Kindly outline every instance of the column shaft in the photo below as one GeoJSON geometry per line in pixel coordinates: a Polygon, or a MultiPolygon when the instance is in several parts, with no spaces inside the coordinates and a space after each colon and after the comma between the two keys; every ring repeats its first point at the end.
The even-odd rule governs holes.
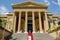
{"type": "Polygon", "coordinates": [[[16,17],[14,13],[13,15],[13,33],[15,33],[16,21],[16,17]]]}
{"type": "Polygon", "coordinates": [[[50,18],[50,27],[51,29],[54,25],[53,24],[52,15],[50,18]]]}
{"type": "Polygon", "coordinates": [[[48,18],[46,12],[45,13],[45,25],[44,23],[45,27],[44,25],[45,31],[45,33],[48,29],[48,18]]]}
{"type": "Polygon", "coordinates": [[[41,17],[41,13],[39,12],[38,16],[39,14],[39,28],[40,30],[38,31],[42,32],[43,31],[42,28],[41,17]]]}
{"type": "Polygon", "coordinates": [[[53,22],[50,22],[51,27],[53,27],[53,22]]]}
{"type": "Polygon", "coordinates": [[[58,26],[58,20],[55,21],[56,26],[58,26]]]}
{"type": "Polygon", "coordinates": [[[18,32],[20,32],[21,24],[21,12],[19,12],[19,19],[18,28],[18,32]]]}
{"type": "Polygon", "coordinates": [[[25,14],[25,32],[27,32],[27,23],[28,19],[27,21],[28,16],[27,15],[27,11],[25,14]]]}
{"type": "Polygon", "coordinates": [[[32,12],[32,16],[33,28],[33,32],[35,32],[35,21],[34,16],[34,12],[32,12]]]}

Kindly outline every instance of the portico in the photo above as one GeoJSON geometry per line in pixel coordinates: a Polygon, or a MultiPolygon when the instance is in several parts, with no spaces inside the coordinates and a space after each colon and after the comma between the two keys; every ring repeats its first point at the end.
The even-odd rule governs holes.
{"type": "Polygon", "coordinates": [[[14,16],[15,14],[14,21],[15,19],[14,24],[15,22],[14,26],[15,24],[13,31],[16,32],[30,32],[28,31],[35,32],[45,32],[46,27],[45,29],[45,27],[46,23],[45,25],[46,19],[45,15],[47,15],[43,12],[33,11],[21,11],[20,12],[16,12],[15,11],[14,16]]]}
{"type": "MultiPolygon", "coordinates": [[[[16,36],[17,38],[16,39],[22,39],[26,37],[26,39],[28,38],[26,36],[27,36],[27,33],[29,33],[30,30],[34,36],[35,35],[34,37],[36,38],[39,39],[39,36],[41,38],[41,36],[43,37],[42,35],[44,35],[44,38],[48,36],[45,36],[45,35],[48,35],[49,36],[50,35],[50,37],[52,36],[52,37],[56,37],[56,29],[54,33],[52,29],[55,28],[55,27],[58,28],[58,22],[60,22],[60,14],[53,14],[53,13],[47,11],[47,7],[49,6],[45,4],[37,3],[37,2],[32,2],[32,1],[23,2],[18,4],[13,4],[12,7],[13,8],[13,12],[10,12],[9,13],[5,15],[5,14],[3,15],[3,14],[0,14],[0,18],[7,20],[9,23],[7,23],[5,29],[8,30],[9,32],[12,32],[15,33],[15,34],[13,34],[15,38],[15,34],[16,34],[17,36],[16,36]],[[51,34],[48,34],[49,32],[52,32],[51,34]],[[43,34],[41,35],[41,34],[43,34]],[[38,35],[36,36],[36,35],[38,35]],[[21,37],[21,36],[23,36],[21,37]],[[22,38],[22,37],[24,37],[22,38]],[[54,36],[53,36],[54,35],[54,36]],[[20,37],[19,37],[20,36],[20,37]],[[20,37],[21,37],[21,38],[20,37]]],[[[59,23],[60,24],[60,23],[59,23]]],[[[60,31],[60,30],[59,30],[60,31]]],[[[49,39],[49,38],[48,38],[49,39]]],[[[51,39],[51,38],[50,38],[51,39]]],[[[45,40],[45,39],[44,40],[45,40]]]]}
{"type": "Polygon", "coordinates": [[[13,32],[15,33],[15,32],[24,32],[27,33],[28,32],[31,31],[31,32],[46,32],[47,29],[48,29],[48,22],[47,21],[49,20],[47,19],[46,8],[47,8],[47,5],[44,5],[44,4],[38,4],[38,3],[34,3],[34,2],[25,2],[26,3],[16,4],[16,5],[12,5],[14,10],[14,29],[13,29],[13,32]],[[47,27],[45,28],[45,27],[47,27]],[[20,8],[20,9],[19,9],[20,8]],[[46,28],[47,28],[47,29],[46,28]]]}

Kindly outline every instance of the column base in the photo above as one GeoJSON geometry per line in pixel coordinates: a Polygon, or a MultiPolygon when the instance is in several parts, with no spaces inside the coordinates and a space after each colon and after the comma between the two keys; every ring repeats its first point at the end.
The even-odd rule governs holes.
{"type": "Polygon", "coordinates": [[[23,33],[21,32],[16,32],[19,33],[23,33]]]}
{"type": "Polygon", "coordinates": [[[23,33],[27,33],[29,32],[25,32],[23,33]]]}
{"type": "Polygon", "coordinates": [[[31,33],[37,33],[35,31],[31,33]]]}
{"type": "Polygon", "coordinates": [[[40,33],[45,33],[42,31],[40,31],[40,33]]]}

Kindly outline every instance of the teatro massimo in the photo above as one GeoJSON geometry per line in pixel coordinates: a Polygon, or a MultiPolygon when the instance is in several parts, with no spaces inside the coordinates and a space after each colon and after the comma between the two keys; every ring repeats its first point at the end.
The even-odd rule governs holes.
{"type": "MultiPolygon", "coordinates": [[[[11,32],[12,30],[13,34],[19,35],[17,34],[21,34],[22,35],[23,34],[24,36],[24,33],[27,34],[29,32],[33,33],[35,36],[39,34],[40,33],[46,33],[44,34],[49,35],[53,37],[54,38],[56,38],[56,32],[51,32],[53,33],[48,34],[47,30],[51,28],[52,27],[57,27],[58,25],[58,21],[60,20],[58,20],[60,16],[60,14],[54,14],[50,12],[47,12],[48,5],[47,4],[37,3],[39,2],[27,1],[29,2],[25,2],[14,4],[12,4],[12,6],[13,12],[9,12],[8,14],[3,14],[2,16],[2,13],[0,17],[8,21],[10,21],[10,23],[7,23],[5,29],[6,29],[11,32]],[[35,33],[37,34],[34,34],[35,33]]],[[[28,35],[26,35],[26,36],[27,36],[28,35]]],[[[46,35],[46,37],[47,37],[47,36],[46,35]]],[[[23,37],[22,36],[22,38],[23,38],[23,37]]],[[[40,36],[40,38],[41,38],[41,37],[40,36]]]]}

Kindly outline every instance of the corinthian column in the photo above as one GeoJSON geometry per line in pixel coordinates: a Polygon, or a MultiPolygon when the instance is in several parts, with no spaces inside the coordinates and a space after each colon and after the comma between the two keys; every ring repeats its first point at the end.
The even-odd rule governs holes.
{"type": "Polygon", "coordinates": [[[19,19],[18,28],[18,32],[20,32],[21,24],[21,12],[19,12],[19,19]]]}
{"type": "Polygon", "coordinates": [[[58,28],[58,19],[56,19],[55,23],[58,28]]]}
{"type": "Polygon", "coordinates": [[[15,33],[16,23],[16,17],[14,13],[13,15],[13,33],[15,33]]]}
{"type": "Polygon", "coordinates": [[[27,20],[28,16],[27,15],[27,11],[25,14],[25,33],[27,33],[27,20]]]}
{"type": "Polygon", "coordinates": [[[45,27],[44,25],[45,31],[45,33],[48,29],[48,19],[46,11],[45,13],[45,25],[44,23],[45,27]]]}
{"type": "Polygon", "coordinates": [[[32,16],[33,28],[33,33],[35,33],[35,21],[34,16],[34,12],[32,12],[32,16]]]}
{"type": "Polygon", "coordinates": [[[38,31],[43,32],[42,28],[41,17],[41,13],[39,12],[38,16],[39,14],[39,28],[40,30],[38,31]]]}

